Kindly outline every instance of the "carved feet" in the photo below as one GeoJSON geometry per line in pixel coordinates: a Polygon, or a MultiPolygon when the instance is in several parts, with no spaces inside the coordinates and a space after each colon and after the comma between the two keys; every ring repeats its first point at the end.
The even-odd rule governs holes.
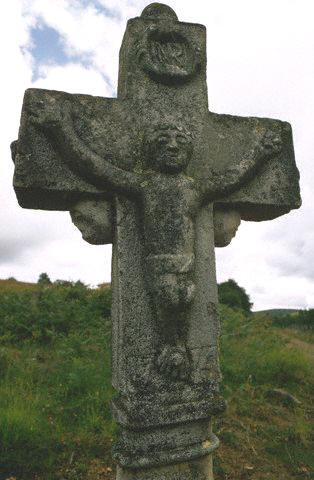
{"type": "Polygon", "coordinates": [[[190,364],[185,346],[172,346],[168,345],[164,347],[157,359],[156,366],[160,373],[172,379],[177,380],[187,380],[190,375],[190,364]]]}

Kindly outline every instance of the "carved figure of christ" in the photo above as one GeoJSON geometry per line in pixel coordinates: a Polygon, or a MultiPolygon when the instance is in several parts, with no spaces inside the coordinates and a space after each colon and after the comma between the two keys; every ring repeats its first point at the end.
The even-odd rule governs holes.
{"type": "Polygon", "coordinates": [[[161,372],[183,380],[189,376],[189,362],[182,333],[187,308],[194,298],[195,287],[193,279],[194,260],[195,218],[201,207],[217,198],[238,188],[255,174],[259,166],[273,155],[278,153],[281,147],[281,137],[275,133],[263,133],[257,144],[236,165],[219,174],[213,172],[209,178],[199,178],[188,176],[186,170],[190,161],[193,148],[193,135],[186,125],[181,125],[176,122],[156,125],[148,129],[145,133],[142,148],[145,168],[141,172],[125,170],[114,165],[96,153],[81,141],[74,129],[69,106],[66,101],[59,109],[39,108],[30,116],[30,121],[39,129],[49,134],[56,150],[61,148],[68,163],[84,178],[99,188],[104,189],[108,187],[113,191],[132,197],[139,205],[143,220],[142,228],[144,237],[145,259],[148,266],[150,292],[155,308],[160,335],[165,331],[164,324],[168,324],[168,334],[162,340],[163,348],[155,364],[161,372]]]}

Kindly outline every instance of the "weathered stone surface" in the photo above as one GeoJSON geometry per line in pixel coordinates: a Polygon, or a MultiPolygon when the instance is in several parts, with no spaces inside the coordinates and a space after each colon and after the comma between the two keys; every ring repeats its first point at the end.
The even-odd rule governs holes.
{"type": "Polygon", "coordinates": [[[214,211],[214,215],[213,219],[214,225],[214,235],[215,247],[224,247],[228,245],[234,237],[240,225],[241,221],[241,215],[239,211],[227,208],[227,209],[216,207],[214,211]]]}
{"type": "Polygon", "coordinates": [[[276,120],[250,117],[246,118],[226,115],[216,115],[213,123],[216,134],[215,138],[219,138],[211,152],[216,171],[221,172],[231,164],[236,163],[259,141],[258,134],[263,129],[265,133],[264,140],[265,153],[273,148],[272,140],[278,141],[278,150],[272,157],[270,162],[266,162],[260,166],[259,174],[252,177],[248,183],[229,195],[218,198],[215,202],[216,206],[222,206],[238,209],[243,220],[255,221],[270,220],[286,213],[292,209],[299,208],[301,204],[299,185],[299,173],[295,164],[291,127],[289,123],[276,120]]]}
{"type": "Polygon", "coordinates": [[[82,198],[94,199],[112,198],[112,193],[109,188],[100,188],[83,175],[80,175],[79,166],[69,155],[66,144],[62,145],[57,138],[47,132],[63,120],[66,110],[71,116],[75,133],[85,145],[90,145],[97,154],[113,161],[121,157],[123,166],[127,166],[132,150],[132,126],[135,122],[130,118],[132,109],[127,107],[123,108],[118,100],[82,95],[72,95],[67,93],[37,89],[28,89],[25,93],[22,112],[18,143],[15,149],[14,159],[15,163],[14,186],[19,203],[25,208],[38,208],[50,210],[68,210],[82,198]]]}
{"type": "Polygon", "coordinates": [[[206,457],[210,454],[217,448],[219,443],[218,439],[210,430],[208,422],[204,420],[192,423],[184,423],[173,426],[166,426],[148,430],[134,431],[127,429],[123,431],[119,440],[114,449],[113,457],[121,466],[133,470],[137,470],[141,468],[151,468],[163,465],[177,464],[181,462],[194,460],[202,457],[206,457]]]}
{"type": "Polygon", "coordinates": [[[113,402],[113,415],[121,427],[121,436],[113,455],[119,464],[118,479],[211,479],[211,453],[218,445],[218,439],[211,433],[210,418],[225,408],[219,393],[220,374],[218,356],[219,324],[214,247],[229,244],[241,219],[257,221],[272,219],[300,206],[298,175],[294,160],[291,129],[287,123],[276,120],[227,116],[208,112],[206,77],[205,26],[179,22],[172,8],[159,4],[152,4],[145,8],[141,16],[129,21],[121,48],[118,99],[110,99],[30,88],[25,95],[18,141],[12,145],[12,155],[15,162],[14,186],[19,203],[22,207],[70,211],[73,222],[80,229],[85,240],[97,244],[113,242],[112,276],[112,316],[113,330],[112,369],[113,385],[117,393],[113,402]]]}
{"type": "Polygon", "coordinates": [[[209,456],[174,464],[170,464],[163,466],[147,468],[142,468],[135,470],[124,469],[123,467],[118,466],[117,471],[117,480],[150,480],[154,479],[163,480],[213,480],[212,462],[209,456]]]}
{"type": "Polygon", "coordinates": [[[94,199],[87,199],[81,200],[74,204],[70,211],[72,221],[77,228],[81,231],[83,239],[89,243],[97,245],[112,243],[113,239],[113,215],[111,202],[104,200],[92,198],[94,199]]]}

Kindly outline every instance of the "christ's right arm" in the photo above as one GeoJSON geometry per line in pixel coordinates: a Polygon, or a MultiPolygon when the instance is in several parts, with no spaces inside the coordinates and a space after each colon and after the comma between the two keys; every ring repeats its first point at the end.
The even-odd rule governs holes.
{"type": "Polygon", "coordinates": [[[119,191],[123,193],[138,194],[141,188],[141,183],[143,179],[141,175],[122,169],[114,165],[110,162],[96,153],[83,142],[75,132],[72,119],[70,113],[70,108],[65,105],[61,112],[55,112],[49,119],[49,112],[43,110],[40,116],[34,116],[34,122],[38,127],[48,133],[56,148],[63,153],[64,159],[72,170],[80,175],[83,179],[88,180],[93,184],[99,188],[109,187],[114,191],[119,191]]]}

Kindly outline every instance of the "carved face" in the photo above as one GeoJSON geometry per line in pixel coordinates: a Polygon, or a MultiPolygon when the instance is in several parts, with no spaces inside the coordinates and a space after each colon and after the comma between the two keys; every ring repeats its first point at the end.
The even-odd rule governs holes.
{"type": "Polygon", "coordinates": [[[182,129],[172,128],[167,129],[161,129],[156,132],[154,136],[147,139],[148,147],[149,162],[154,170],[166,173],[178,173],[185,169],[187,166],[191,157],[192,149],[191,137],[182,129]]]}

